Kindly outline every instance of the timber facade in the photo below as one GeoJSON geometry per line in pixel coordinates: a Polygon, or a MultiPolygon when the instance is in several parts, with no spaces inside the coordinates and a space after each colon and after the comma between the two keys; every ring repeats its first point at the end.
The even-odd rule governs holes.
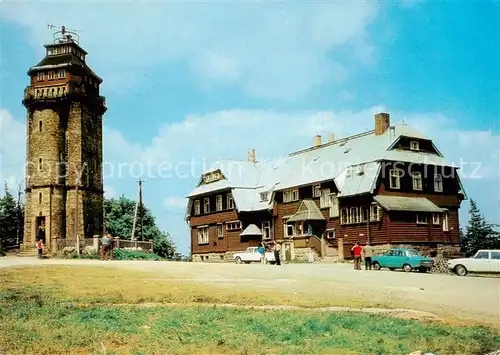
{"type": "Polygon", "coordinates": [[[432,141],[405,124],[391,126],[388,113],[375,114],[375,130],[321,144],[321,137],[316,136],[312,147],[275,161],[260,162],[255,159],[255,152],[251,150],[247,161],[227,161],[203,174],[196,188],[188,197],[189,202],[186,217],[190,227],[192,260],[230,260],[232,253],[243,250],[260,242],[277,241],[283,244],[282,252],[284,260],[299,258],[312,252],[317,257],[350,258],[352,244],[369,242],[373,245],[408,245],[432,247],[459,244],[459,210],[461,202],[466,198],[456,167],[446,162],[432,141]],[[261,233],[248,234],[244,231],[251,225],[257,226],[261,233]],[[334,171],[325,169],[326,164],[342,167],[334,171]],[[304,162],[308,168],[304,172],[304,162]]]}

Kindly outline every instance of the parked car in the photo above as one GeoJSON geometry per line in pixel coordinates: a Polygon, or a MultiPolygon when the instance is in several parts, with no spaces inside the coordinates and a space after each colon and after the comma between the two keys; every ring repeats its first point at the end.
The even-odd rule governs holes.
{"type": "Polygon", "coordinates": [[[432,268],[434,264],[434,259],[422,256],[418,250],[406,248],[392,248],[384,253],[383,255],[374,256],[372,259],[372,265],[375,270],[379,270],[384,267],[391,270],[402,269],[407,272],[410,272],[416,269],[421,272],[426,272],[432,268]]]}
{"type": "MultiPolygon", "coordinates": [[[[233,259],[236,263],[240,264],[243,263],[260,262],[260,254],[257,247],[249,247],[243,252],[241,252],[233,254],[233,259]]],[[[274,254],[273,252],[266,252],[264,255],[266,262],[273,264],[275,263],[275,259],[274,254]]]]}
{"type": "Polygon", "coordinates": [[[479,250],[475,255],[469,258],[464,258],[452,259],[448,261],[448,269],[454,272],[460,276],[465,276],[468,272],[477,273],[500,273],[500,250],[479,250]]]}

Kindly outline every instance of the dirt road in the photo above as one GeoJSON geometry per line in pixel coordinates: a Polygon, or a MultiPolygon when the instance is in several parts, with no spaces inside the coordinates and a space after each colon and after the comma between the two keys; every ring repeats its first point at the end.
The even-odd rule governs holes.
{"type": "Polygon", "coordinates": [[[279,266],[253,264],[249,265],[142,261],[115,261],[103,262],[91,260],[39,260],[31,258],[5,257],[0,259],[0,268],[7,267],[42,265],[99,265],[103,267],[128,269],[151,273],[152,279],[169,281],[173,279],[193,283],[204,283],[221,285],[229,289],[284,292],[291,297],[302,294],[312,294],[318,297],[345,300],[356,300],[359,304],[368,303],[372,305],[376,302],[382,306],[401,307],[429,312],[445,317],[451,317],[468,322],[479,322],[500,327],[500,278],[470,277],[460,277],[452,275],[409,273],[394,271],[354,271],[351,264],[287,264],[279,266]]]}

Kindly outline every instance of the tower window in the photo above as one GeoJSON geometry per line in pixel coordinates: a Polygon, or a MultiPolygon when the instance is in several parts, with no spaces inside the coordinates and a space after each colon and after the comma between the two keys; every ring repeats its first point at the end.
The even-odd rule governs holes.
{"type": "Polygon", "coordinates": [[[42,132],[43,124],[43,123],[40,119],[39,124],[39,132],[42,132]]]}
{"type": "Polygon", "coordinates": [[[48,79],[50,80],[55,79],[55,75],[54,71],[49,71],[48,74],[48,79]]]}
{"type": "Polygon", "coordinates": [[[43,203],[42,202],[42,193],[39,193],[39,197],[38,195],[39,199],[39,204],[43,203]]]}
{"type": "Polygon", "coordinates": [[[65,78],[65,71],[66,70],[62,69],[58,71],[58,78],[65,78]]]}
{"type": "Polygon", "coordinates": [[[37,76],[37,80],[39,81],[43,81],[44,79],[44,73],[42,72],[38,72],[37,76]]]}
{"type": "Polygon", "coordinates": [[[43,162],[42,158],[39,158],[39,169],[40,171],[43,170],[42,165],[43,167],[43,162]]]}

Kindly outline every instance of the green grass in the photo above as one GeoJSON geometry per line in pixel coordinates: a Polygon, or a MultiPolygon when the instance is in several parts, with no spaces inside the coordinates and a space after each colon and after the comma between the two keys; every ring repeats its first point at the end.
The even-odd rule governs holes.
{"type": "Polygon", "coordinates": [[[407,354],[413,351],[430,351],[437,354],[466,353],[470,354],[483,353],[500,348],[500,337],[491,330],[477,326],[457,327],[444,324],[430,323],[357,313],[317,313],[302,311],[263,311],[231,309],[203,306],[159,306],[146,308],[137,305],[115,306],[81,306],[64,300],[47,288],[39,288],[34,285],[0,290],[0,353],[41,353],[60,354],[64,353],[123,354],[319,354],[407,354]]]}

